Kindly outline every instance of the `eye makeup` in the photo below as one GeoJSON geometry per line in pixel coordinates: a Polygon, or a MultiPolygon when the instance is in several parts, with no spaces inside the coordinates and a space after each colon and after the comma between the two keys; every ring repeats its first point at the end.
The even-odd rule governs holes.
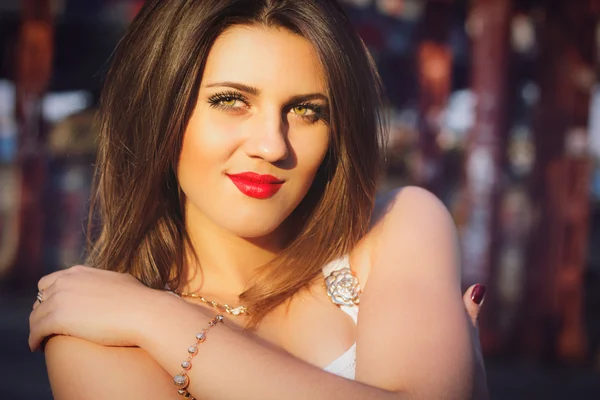
{"type": "MultiPolygon", "coordinates": [[[[296,117],[307,123],[313,124],[322,120],[327,124],[329,121],[328,107],[323,105],[308,101],[303,101],[296,103],[292,103],[283,108],[287,113],[291,112],[296,117]]],[[[250,107],[250,103],[249,98],[240,92],[232,90],[216,93],[208,98],[209,107],[228,112],[237,112],[250,107]],[[237,101],[243,103],[244,106],[236,105],[237,101]]]]}
{"type": "Polygon", "coordinates": [[[249,99],[241,93],[236,91],[226,91],[224,92],[217,93],[209,97],[208,102],[211,107],[217,109],[222,109],[228,111],[239,108],[234,105],[238,101],[242,102],[246,107],[249,106],[249,99]]]}

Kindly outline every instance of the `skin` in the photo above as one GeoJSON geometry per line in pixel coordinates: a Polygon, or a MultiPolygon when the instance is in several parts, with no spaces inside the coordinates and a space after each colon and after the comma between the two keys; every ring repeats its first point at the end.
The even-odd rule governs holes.
{"type": "MultiPolygon", "coordinates": [[[[305,39],[282,30],[269,30],[238,26],[221,35],[210,52],[199,93],[199,100],[187,128],[180,158],[178,176],[180,185],[186,196],[186,225],[202,266],[203,276],[190,276],[189,287],[222,300],[234,301],[243,290],[255,269],[272,259],[282,248],[286,239],[286,220],[308,191],[329,147],[329,128],[325,120],[317,119],[317,113],[297,98],[302,95],[313,108],[327,109],[326,87],[323,72],[312,47],[305,39]],[[273,175],[285,182],[278,194],[267,200],[253,199],[241,193],[225,175],[249,171],[273,175]],[[240,84],[256,89],[259,93],[238,89],[240,84]],[[269,44],[263,51],[256,49],[256,43],[269,44]],[[220,109],[210,102],[221,99],[220,109]]],[[[193,263],[190,270],[200,270],[193,263]]]]}
{"type": "MultiPolygon", "coordinates": [[[[385,199],[373,228],[350,253],[350,264],[363,286],[358,326],[326,297],[322,280],[293,298],[288,307],[280,307],[269,314],[253,334],[239,330],[244,319],[230,318],[210,331],[193,363],[188,390],[200,399],[435,399],[469,399],[486,393],[475,388],[478,367],[482,367],[475,328],[479,307],[470,300],[470,291],[460,297],[460,265],[456,233],[450,214],[434,196],[419,188],[407,187],[385,199]],[[321,370],[357,342],[356,381],[350,381],[321,370]]],[[[289,100],[310,93],[326,93],[324,75],[309,42],[284,30],[258,27],[233,27],[218,39],[209,56],[197,105],[185,135],[178,174],[186,199],[187,223],[203,272],[190,262],[183,289],[197,291],[216,301],[233,303],[256,268],[273,257],[281,248],[286,238],[286,220],[305,195],[330,143],[327,122],[305,120],[306,109],[289,100]],[[224,174],[246,171],[272,174],[287,181],[278,194],[267,200],[251,199],[240,193],[224,174]],[[209,85],[224,81],[241,83],[260,89],[240,103],[230,100],[221,103],[241,109],[211,108],[206,101],[224,89],[209,85]]],[[[30,320],[30,348],[37,349],[44,337],[54,334],[45,347],[49,377],[55,399],[179,398],[171,381],[195,335],[215,313],[212,309],[148,288],[129,275],[78,266],[43,277],[38,286],[44,291],[44,302],[35,304],[30,320]]],[[[318,99],[316,109],[326,107],[326,99],[318,99]]]]}

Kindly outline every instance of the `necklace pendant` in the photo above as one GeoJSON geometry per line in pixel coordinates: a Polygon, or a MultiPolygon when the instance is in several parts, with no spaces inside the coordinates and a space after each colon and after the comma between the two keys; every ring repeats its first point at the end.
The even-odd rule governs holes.
{"type": "Polygon", "coordinates": [[[232,307],[227,304],[220,304],[214,301],[209,300],[204,297],[200,295],[195,293],[181,292],[171,292],[174,294],[182,298],[191,298],[196,299],[209,306],[223,310],[229,314],[234,316],[238,316],[244,314],[248,315],[248,309],[246,306],[242,305],[236,307],[232,307]]]}
{"type": "Polygon", "coordinates": [[[239,307],[231,308],[229,307],[225,310],[230,314],[231,314],[235,316],[239,316],[240,314],[247,313],[247,308],[244,306],[237,306],[239,307]]]}

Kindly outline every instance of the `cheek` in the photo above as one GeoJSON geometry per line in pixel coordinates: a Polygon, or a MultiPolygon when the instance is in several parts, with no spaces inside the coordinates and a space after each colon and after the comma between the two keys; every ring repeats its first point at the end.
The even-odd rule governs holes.
{"type": "Polygon", "coordinates": [[[290,138],[290,142],[297,156],[298,162],[297,169],[302,175],[303,180],[307,181],[306,183],[309,187],[318,169],[322,163],[327,153],[329,146],[329,131],[327,127],[319,127],[319,132],[313,132],[309,135],[304,135],[300,134],[290,138]]]}
{"type": "Polygon", "coordinates": [[[211,129],[206,123],[201,124],[197,120],[191,120],[185,132],[177,172],[179,185],[189,201],[197,205],[203,204],[208,200],[205,195],[208,189],[215,189],[220,183],[219,179],[222,175],[222,171],[224,164],[228,158],[229,148],[225,135],[221,135],[218,129],[211,129]]]}
{"type": "Polygon", "coordinates": [[[200,178],[208,172],[222,166],[236,148],[234,127],[224,121],[216,121],[208,115],[203,115],[203,113],[195,113],[191,119],[185,133],[179,163],[179,175],[195,174],[200,178]]]}

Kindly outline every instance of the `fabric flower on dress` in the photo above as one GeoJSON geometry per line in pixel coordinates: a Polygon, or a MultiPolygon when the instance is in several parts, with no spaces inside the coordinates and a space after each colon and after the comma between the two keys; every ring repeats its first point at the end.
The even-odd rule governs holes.
{"type": "Polygon", "coordinates": [[[349,306],[358,305],[360,301],[360,295],[361,291],[358,279],[349,268],[342,268],[342,269],[334,271],[328,276],[326,277],[325,281],[327,288],[327,293],[334,303],[340,306],[349,306]]]}

